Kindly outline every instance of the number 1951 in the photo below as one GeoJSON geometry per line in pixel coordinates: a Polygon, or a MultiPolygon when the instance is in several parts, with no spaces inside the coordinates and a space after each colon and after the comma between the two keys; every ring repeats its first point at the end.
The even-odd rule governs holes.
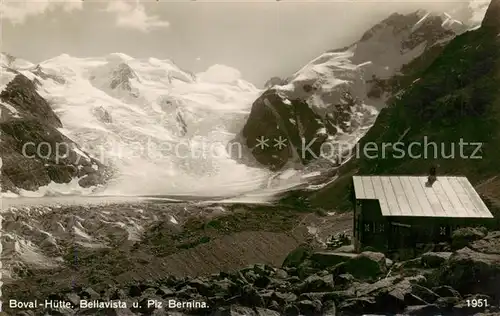
{"type": "Polygon", "coordinates": [[[478,308],[487,307],[489,306],[487,299],[467,299],[466,302],[468,307],[478,308]]]}

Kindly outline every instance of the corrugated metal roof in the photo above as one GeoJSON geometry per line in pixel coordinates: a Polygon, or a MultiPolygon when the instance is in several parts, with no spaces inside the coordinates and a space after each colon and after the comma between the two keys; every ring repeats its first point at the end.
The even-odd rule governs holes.
{"type": "Polygon", "coordinates": [[[466,177],[451,177],[445,176],[439,177],[431,186],[427,186],[427,176],[353,176],[356,199],[374,199],[379,201],[383,216],[405,216],[438,217],[479,218],[494,218],[476,191],[466,177]]]}

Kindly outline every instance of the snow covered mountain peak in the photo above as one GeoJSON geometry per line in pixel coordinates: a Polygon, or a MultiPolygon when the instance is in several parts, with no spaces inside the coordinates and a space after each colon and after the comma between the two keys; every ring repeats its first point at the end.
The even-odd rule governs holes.
{"type": "MultiPolygon", "coordinates": [[[[7,55],[2,55],[2,67],[7,70],[7,62],[11,66],[10,71],[2,71],[1,90],[18,74],[35,84],[37,93],[44,98],[63,123],[58,130],[81,147],[86,154],[112,168],[114,176],[107,184],[105,194],[131,194],[194,193],[208,195],[216,195],[246,192],[267,184],[268,171],[255,169],[240,165],[230,158],[225,150],[227,142],[237,133],[243,124],[253,101],[261,90],[242,79],[239,71],[227,66],[217,65],[196,76],[177,67],[171,60],[154,58],[137,59],[123,54],[116,53],[100,57],[79,58],[64,54],[37,64],[27,63],[17,64],[10,62],[7,55]]],[[[23,115],[16,116],[16,104],[1,103],[0,108],[13,113],[5,117],[13,122],[23,119],[23,115]]],[[[39,189],[39,194],[50,194],[67,190],[53,184],[39,189]]]]}
{"type": "Polygon", "coordinates": [[[104,58],[106,58],[108,62],[116,62],[118,63],[122,62],[126,62],[134,60],[134,58],[126,54],[122,53],[110,53],[104,58]]]}
{"type": "Polygon", "coordinates": [[[324,98],[317,99],[318,95],[327,95],[330,100],[338,98],[340,94],[332,91],[347,89],[347,85],[356,91],[351,93],[362,99],[366,99],[365,81],[375,78],[386,79],[398,74],[402,67],[419,56],[426,50],[436,45],[442,46],[458,34],[466,30],[460,22],[455,22],[444,14],[435,14],[421,10],[407,15],[395,13],[365,32],[359,41],[342,50],[333,50],[320,55],[290,77],[285,85],[277,86],[278,90],[287,90],[290,98],[308,99],[314,107],[325,107],[320,104],[327,104],[332,103],[324,98]],[[316,96],[316,101],[309,100],[312,95],[316,96]],[[453,28],[449,27],[453,24],[453,28]]]}
{"type": "Polygon", "coordinates": [[[33,65],[32,63],[20,58],[18,58],[10,54],[5,52],[1,52],[0,55],[0,64],[2,68],[10,68],[15,69],[32,67],[33,65]]]}

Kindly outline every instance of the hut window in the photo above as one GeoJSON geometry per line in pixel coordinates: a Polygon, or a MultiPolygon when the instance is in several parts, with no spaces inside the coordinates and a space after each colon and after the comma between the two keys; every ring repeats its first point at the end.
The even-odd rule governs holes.
{"type": "Polygon", "coordinates": [[[379,232],[384,232],[385,227],[384,224],[379,224],[379,232]]]}
{"type": "Polygon", "coordinates": [[[370,224],[365,224],[364,226],[365,228],[363,229],[367,232],[371,231],[370,230],[370,224]]]}
{"type": "Polygon", "coordinates": [[[446,227],[445,226],[441,226],[440,229],[440,235],[446,235],[446,227]]]}

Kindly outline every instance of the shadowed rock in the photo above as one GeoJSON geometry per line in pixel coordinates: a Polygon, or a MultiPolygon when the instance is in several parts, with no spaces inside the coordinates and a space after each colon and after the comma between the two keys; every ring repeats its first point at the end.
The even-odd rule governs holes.
{"type": "Polygon", "coordinates": [[[482,23],[482,27],[491,28],[496,29],[494,30],[500,31],[500,0],[492,0],[484,18],[482,23]]]}
{"type": "Polygon", "coordinates": [[[18,74],[7,86],[0,96],[1,101],[10,109],[10,115],[3,115],[0,119],[0,156],[2,160],[0,179],[3,191],[17,192],[18,188],[29,190],[35,190],[52,182],[59,183],[67,183],[74,179],[78,179],[81,186],[88,187],[104,183],[108,175],[109,170],[97,160],[87,155],[70,139],[57,130],[62,127],[62,123],[45,99],[38,94],[34,83],[22,74],[18,74]]]}

